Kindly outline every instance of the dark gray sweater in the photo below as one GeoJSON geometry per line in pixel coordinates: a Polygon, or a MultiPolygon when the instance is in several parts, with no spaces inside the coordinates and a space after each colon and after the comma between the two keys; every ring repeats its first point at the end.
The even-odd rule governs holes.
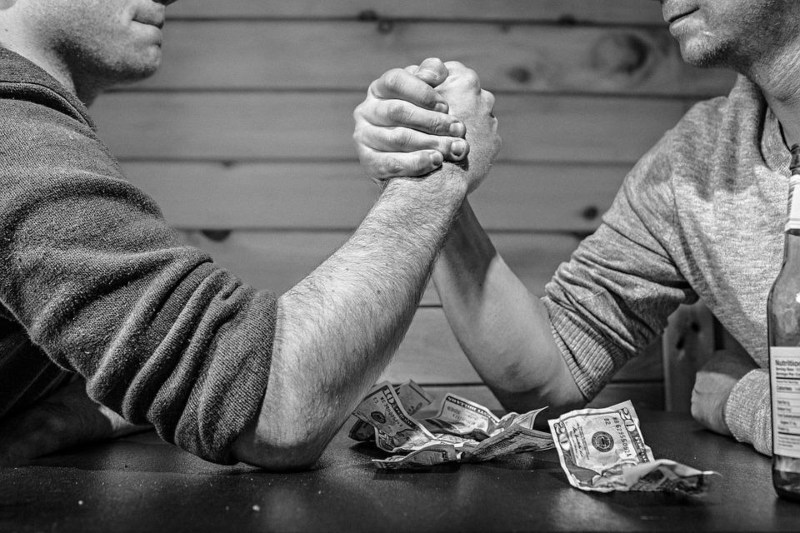
{"type": "Polygon", "coordinates": [[[0,304],[0,417],[22,409],[56,385],[68,371],[85,376],[90,396],[136,423],[151,422],[162,438],[208,460],[230,463],[229,445],[256,416],[265,393],[271,359],[276,309],[275,295],[248,287],[201,251],[182,244],[163,219],[156,203],[126,181],[117,162],[98,137],[84,106],[48,74],[20,56],[0,48],[0,304]]]}

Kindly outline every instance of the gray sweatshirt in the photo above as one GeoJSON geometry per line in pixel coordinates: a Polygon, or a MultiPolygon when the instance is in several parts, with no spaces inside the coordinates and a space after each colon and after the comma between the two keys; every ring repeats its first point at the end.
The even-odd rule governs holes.
{"type": "Polygon", "coordinates": [[[544,300],[551,317],[554,334],[583,394],[591,398],[631,356],[662,332],[669,316],[679,304],[702,300],[761,368],[745,375],[734,388],[725,407],[725,419],[733,435],[765,454],[771,453],[771,440],[766,316],[767,294],[781,266],[784,240],[783,229],[787,216],[789,151],[783,143],[780,127],[756,86],[741,76],[729,95],[697,104],[631,170],[597,232],[583,241],[568,263],[562,264],[548,286],[544,300]]]}

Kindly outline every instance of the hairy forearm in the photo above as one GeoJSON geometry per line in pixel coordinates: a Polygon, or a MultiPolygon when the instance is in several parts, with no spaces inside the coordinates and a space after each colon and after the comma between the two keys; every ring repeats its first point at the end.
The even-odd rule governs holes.
{"type": "Polygon", "coordinates": [[[534,297],[498,254],[466,201],[451,230],[432,274],[449,323],[466,354],[479,374],[507,409],[523,410],[550,405],[552,410],[560,412],[581,405],[584,401],[552,336],[548,314],[538,298],[534,297]]]}
{"type": "Polygon", "coordinates": [[[408,327],[428,279],[431,267],[454,216],[466,193],[466,184],[448,164],[444,169],[422,180],[396,179],[389,182],[373,208],[351,238],[337,251],[307,277],[280,298],[271,373],[262,409],[253,432],[239,439],[234,451],[240,459],[276,468],[301,466],[315,459],[386,365],[408,327]]]}

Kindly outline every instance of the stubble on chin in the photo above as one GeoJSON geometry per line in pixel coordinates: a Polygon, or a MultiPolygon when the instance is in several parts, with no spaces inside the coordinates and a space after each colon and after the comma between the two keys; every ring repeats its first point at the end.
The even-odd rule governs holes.
{"type": "Polygon", "coordinates": [[[730,67],[732,62],[732,54],[730,48],[723,43],[715,43],[712,36],[693,37],[679,42],[682,59],[689,65],[700,68],[719,68],[730,67]]]}

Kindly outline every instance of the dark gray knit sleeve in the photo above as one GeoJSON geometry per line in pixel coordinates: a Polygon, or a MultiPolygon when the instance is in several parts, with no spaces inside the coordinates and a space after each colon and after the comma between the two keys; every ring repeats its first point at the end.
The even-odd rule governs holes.
{"type": "Polygon", "coordinates": [[[206,253],[182,244],[163,219],[156,204],[124,179],[115,161],[86,125],[37,104],[8,104],[2,111],[19,126],[4,132],[2,149],[14,154],[0,170],[0,298],[51,361],[86,378],[90,396],[136,423],[151,422],[162,437],[201,457],[216,462],[231,462],[230,448],[235,438],[255,420],[263,401],[270,368],[276,311],[276,295],[250,287],[214,263],[206,253]]]}

